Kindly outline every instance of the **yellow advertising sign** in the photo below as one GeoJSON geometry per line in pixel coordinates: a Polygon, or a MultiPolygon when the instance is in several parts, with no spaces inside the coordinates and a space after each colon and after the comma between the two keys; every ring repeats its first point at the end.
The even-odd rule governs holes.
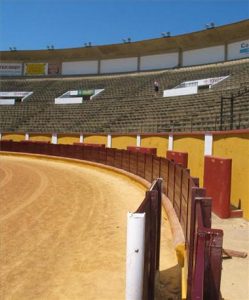
{"type": "Polygon", "coordinates": [[[26,64],[25,65],[25,75],[46,75],[47,69],[47,64],[45,63],[28,63],[26,64]]]}

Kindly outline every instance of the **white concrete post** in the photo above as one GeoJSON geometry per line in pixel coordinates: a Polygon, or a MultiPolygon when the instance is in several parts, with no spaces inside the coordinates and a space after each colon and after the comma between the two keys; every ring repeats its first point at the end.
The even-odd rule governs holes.
{"type": "Polygon", "coordinates": [[[144,254],[145,232],[145,213],[127,213],[127,239],[126,262],[126,300],[141,300],[143,295],[143,283],[144,261],[144,254]]]}
{"type": "Polygon", "coordinates": [[[0,131],[0,140],[2,140],[2,133],[0,131]]]}
{"type": "Polygon", "coordinates": [[[84,141],[84,137],[82,133],[80,135],[80,143],[83,143],[84,141]]]}
{"type": "Polygon", "coordinates": [[[51,143],[53,144],[57,144],[58,142],[58,140],[57,133],[52,133],[52,138],[51,143]]]}
{"type": "Polygon", "coordinates": [[[204,154],[205,155],[212,155],[213,151],[212,152],[213,148],[213,135],[209,133],[206,133],[205,136],[204,154]]]}
{"type": "Polygon", "coordinates": [[[29,133],[25,133],[25,141],[28,141],[29,139],[29,133]]]}
{"type": "Polygon", "coordinates": [[[139,147],[141,146],[141,136],[139,135],[137,135],[136,146],[139,147]]]}
{"type": "Polygon", "coordinates": [[[107,140],[107,148],[111,148],[112,146],[112,136],[109,134],[108,133],[107,140]]]}
{"type": "Polygon", "coordinates": [[[173,150],[173,135],[171,134],[169,135],[168,146],[168,150],[171,151],[173,150]]]}

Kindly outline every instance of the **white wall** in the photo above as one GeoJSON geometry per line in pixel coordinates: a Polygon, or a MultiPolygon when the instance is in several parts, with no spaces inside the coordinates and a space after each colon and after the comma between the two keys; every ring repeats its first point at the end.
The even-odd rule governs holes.
{"type": "Polygon", "coordinates": [[[98,72],[98,61],[78,61],[76,62],[63,62],[62,65],[62,75],[68,75],[87,74],[97,74],[98,72]]]}
{"type": "Polygon", "coordinates": [[[197,86],[192,86],[181,88],[172,89],[164,90],[163,95],[163,97],[168,97],[185,95],[196,94],[198,93],[198,86],[196,85],[197,86]]]}
{"type": "Polygon", "coordinates": [[[243,58],[248,57],[249,55],[249,39],[247,40],[246,40],[229,44],[228,45],[228,60],[243,58]]]}
{"type": "Polygon", "coordinates": [[[100,73],[107,73],[124,72],[128,72],[137,71],[138,59],[137,57],[132,57],[134,58],[127,58],[115,59],[101,60],[100,73]]]}
{"type": "Polygon", "coordinates": [[[78,104],[83,102],[83,98],[81,97],[69,97],[67,98],[55,98],[55,104],[78,104]]]}
{"type": "Polygon", "coordinates": [[[15,103],[15,99],[0,99],[0,105],[14,105],[15,103]]]}
{"type": "Polygon", "coordinates": [[[172,53],[156,55],[142,56],[140,62],[140,70],[148,70],[159,69],[172,68],[178,66],[178,53],[176,52],[177,53],[172,53]]]}
{"type": "Polygon", "coordinates": [[[225,57],[225,49],[224,45],[220,45],[222,46],[218,46],[205,48],[193,50],[183,52],[183,66],[188,66],[201,64],[212,63],[222,61],[224,61],[225,57]]]}

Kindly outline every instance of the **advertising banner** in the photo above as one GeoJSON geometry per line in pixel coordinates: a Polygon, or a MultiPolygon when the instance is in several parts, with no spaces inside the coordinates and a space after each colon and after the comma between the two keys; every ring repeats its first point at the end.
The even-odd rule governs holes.
{"type": "Polygon", "coordinates": [[[195,85],[199,86],[214,85],[227,78],[229,76],[222,76],[220,77],[216,77],[204,79],[195,80],[191,81],[186,81],[177,86],[177,88],[186,87],[195,86],[195,85]]]}
{"type": "Polygon", "coordinates": [[[25,75],[47,75],[47,70],[48,68],[47,63],[26,63],[25,66],[25,75]]]}
{"type": "Polygon", "coordinates": [[[59,75],[60,73],[60,64],[58,63],[49,63],[48,66],[48,75],[59,75]]]}
{"type": "Polygon", "coordinates": [[[0,76],[21,76],[22,74],[22,64],[18,63],[0,63],[0,76]]]}
{"type": "Polygon", "coordinates": [[[20,91],[16,92],[0,92],[0,98],[5,97],[23,97],[27,96],[30,92],[25,92],[20,91]]]}
{"type": "Polygon", "coordinates": [[[243,40],[245,41],[241,41],[229,44],[228,47],[228,60],[237,59],[247,57],[249,56],[249,40],[243,40]]]}
{"type": "Polygon", "coordinates": [[[240,44],[240,54],[248,54],[249,52],[249,41],[248,40],[243,42],[240,44]]]}

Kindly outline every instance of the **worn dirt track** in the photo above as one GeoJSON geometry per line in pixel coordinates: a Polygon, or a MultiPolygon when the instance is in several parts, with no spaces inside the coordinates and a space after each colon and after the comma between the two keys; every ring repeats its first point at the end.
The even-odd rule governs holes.
{"type": "Polygon", "coordinates": [[[125,255],[126,233],[126,212],[135,210],[144,196],[144,188],[127,177],[86,165],[80,166],[63,162],[56,162],[43,159],[33,159],[22,157],[16,157],[0,156],[0,299],[37,299],[102,299],[124,299],[125,289],[125,255]]]}

